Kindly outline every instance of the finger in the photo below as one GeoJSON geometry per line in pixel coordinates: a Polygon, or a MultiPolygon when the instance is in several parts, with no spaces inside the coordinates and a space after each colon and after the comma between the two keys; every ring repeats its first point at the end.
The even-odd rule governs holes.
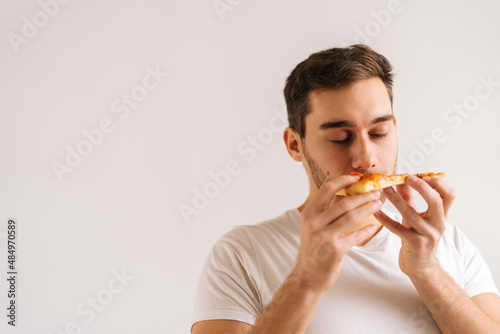
{"type": "Polygon", "coordinates": [[[396,186],[397,193],[412,207],[416,210],[417,210],[417,208],[414,200],[412,188],[406,184],[402,184],[396,186]]]}
{"type": "Polygon", "coordinates": [[[336,203],[344,199],[350,197],[348,196],[333,195],[335,196],[333,198],[329,205],[330,206],[331,206],[336,203]]]}
{"type": "MultiPolygon", "coordinates": [[[[413,195],[413,191],[411,187],[405,184],[401,184],[401,185],[396,186],[397,193],[416,211],[418,211],[415,203],[413,195]]],[[[407,227],[412,227],[407,225],[407,220],[403,220],[402,224],[407,227]]]]}
{"type": "Polygon", "coordinates": [[[438,192],[441,197],[443,204],[443,209],[446,217],[450,208],[456,197],[456,194],[453,188],[444,181],[445,180],[435,178],[431,178],[425,177],[427,178],[422,179],[429,184],[432,188],[438,192]]]}
{"type": "Polygon", "coordinates": [[[349,247],[350,248],[356,245],[360,244],[374,234],[377,228],[375,225],[371,224],[359,230],[353,232],[341,237],[340,239],[341,241],[346,243],[349,247]]]}
{"type": "Polygon", "coordinates": [[[323,212],[320,221],[322,225],[327,225],[339,219],[340,217],[354,209],[359,207],[371,201],[374,201],[380,198],[380,192],[376,191],[373,191],[368,193],[358,194],[345,197],[341,200],[336,202],[331,206],[323,212]]]}
{"type": "Polygon", "coordinates": [[[330,202],[336,192],[358,181],[361,177],[357,176],[344,175],[324,183],[320,188],[317,193],[309,204],[304,208],[303,212],[304,216],[315,215],[323,211],[330,202]]]}
{"type": "Polygon", "coordinates": [[[388,187],[383,190],[384,194],[387,198],[397,209],[406,220],[407,220],[411,227],[420,233],[424,234],[424,230],[425,231],[429,230],[427,224],[416,210],[409,205],[392,187],[388,187]]]}
{"type": "Polygon", "coordinates": [[[354,227],[367,217],[380,210],[382,206],[382,202],[379,200],[373,200],[347,212],[341,216],[331,224],[327,228],[332,235],[341,235],[345,232],[354,227]]]}
{"type": "Polygon", "coordinates": [[[431,187],[428,183],[421,179],[420,179],[413,175],[409,175],[407,178],[407,184],[418,192],[428,204],[428,209],[427,211],[431,220],[432,221],[441,217],[444,217],[444,211],[443,202],[441,197],[439,193],[431,187]]]}
{"type": "Polygon", "coordinates": [[[383,212],[381,211],[377,211],[379,212],[374,213],[374,217],[385,227],[391,232],[393,233],[402,239],[404,239],[408,238],[411,233],[415,233],[408,228],[404,226],[398,222],[392,219],[383,212]]]}

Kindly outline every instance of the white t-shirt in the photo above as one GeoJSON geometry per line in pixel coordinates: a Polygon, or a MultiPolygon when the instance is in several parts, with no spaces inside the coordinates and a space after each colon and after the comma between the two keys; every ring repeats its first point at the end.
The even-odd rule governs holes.
{"type": "MultiPolygon", "coordinates": [[[[271,300],[274,294],[295,266],[299,248],[300,228],[300,212],[295,208],[271,220],[254,225],[237,226],[219,239],[206,260],[199,280],[192,322],[213,319],[228,319],[253,324],[271,300]]],[[[441,333],[408,277],[400,269],[397,262],[402,240],[383,227],[368,243],[360,247],[353,247],[344,258],[340,275],[332,288],[326,292],[314,313],[306,333],[441,333]]],[[[486,292],[498,293],[489,269],[477,249],[456,226],[447,223],[445,232],[438,246],[437,257],[442,267],[465,291],[469,297],[486,292]]],[[[399,215],[389,214],[395,219],[400,219],[399,215]]]]}

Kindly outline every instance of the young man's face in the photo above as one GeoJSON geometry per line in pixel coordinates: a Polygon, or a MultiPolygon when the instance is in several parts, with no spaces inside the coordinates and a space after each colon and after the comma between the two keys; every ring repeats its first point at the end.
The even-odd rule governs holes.
{"type": "Polygon", "coordinates": [[[395,172],[397,156],[397,142],[396,123],[392,113],[391,103],[386,89],[382,81],[378,78],[369,78],[339,89],[320,91],[314,91],[310,93],[310,105],[311,111],[305,118],[306,129],[305,136],[300,143],[303,160],[310,178],[318,188],[326,181],[337,176],[348,174],[353,171],[363,173],[380,173],[391,174],[395,172]]]}

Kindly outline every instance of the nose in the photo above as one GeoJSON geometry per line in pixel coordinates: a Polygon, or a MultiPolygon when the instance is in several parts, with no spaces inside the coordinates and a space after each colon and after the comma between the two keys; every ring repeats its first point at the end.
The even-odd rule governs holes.
{"type": "Polygon", "coordinates": [[[374,148],[371,147],[371,143],[372,144],[368,138],[362,137],[361,136],[357,138],[353,146],[352,144],[352,161],[351,163],[354,170],[359,171],[365,173],[369,171],[375,167],[374,148]]]}

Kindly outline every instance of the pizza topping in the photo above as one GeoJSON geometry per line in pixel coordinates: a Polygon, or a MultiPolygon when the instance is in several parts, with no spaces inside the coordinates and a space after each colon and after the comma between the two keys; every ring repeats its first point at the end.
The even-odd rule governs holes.
{"type": "MultiPolygon", "coordinates": [[[[370,173],[364,175],[360,173],[352,172],[350,175],[362,176],[359,181],[339,191],[336,195],[342,196],[346,196],[356,194],[369,192],[375,190],[379,190],[384,188],[406,183],[406,180],[409,174],[397,174],[387,175],[379,173],[370,173]]],[[[435,178],[441,178],[445,176],[445,173],[419,173],[414,175],[420,178],[428,177],[435,178]]]]}

